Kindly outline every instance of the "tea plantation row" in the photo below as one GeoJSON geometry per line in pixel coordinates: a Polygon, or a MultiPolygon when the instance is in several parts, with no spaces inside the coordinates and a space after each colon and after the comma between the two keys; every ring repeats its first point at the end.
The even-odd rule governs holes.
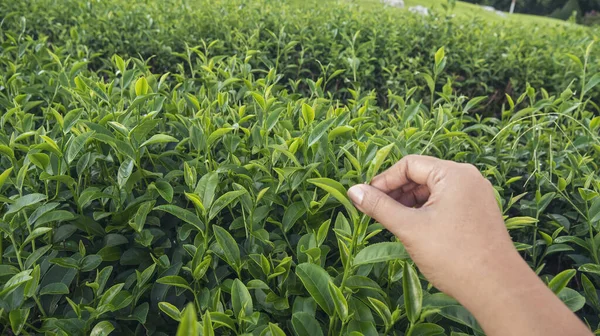
{"type": "Polygon", "coordinates": [[[475,21],[461,22],[442,13],[426,17],[343,1],[147,1],[26,0],[0,3],[0,334],[61,335],[178,335],[483,335],[472,315],[451,298],[437,291],[421,276],[400,243],[379,224],[358,213],[344,194],[349,186],[366,181],[407,154],[424,154],[475,164],[494,186],[516,248],[553,291],[595,331],[600,324],[600,263],[599,98],[600,68],[596,31],[576,26],[519,27],[475,21]]]}

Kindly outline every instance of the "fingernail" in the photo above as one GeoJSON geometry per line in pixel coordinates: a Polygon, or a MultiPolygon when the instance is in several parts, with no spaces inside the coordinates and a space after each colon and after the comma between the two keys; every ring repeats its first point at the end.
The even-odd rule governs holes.
{"type": "Polygon", "coordinates": [[[351,200],[357,205],[361,205],[364,197],[364,190],[363,190],[361,185],[355,185],[348,190],[348,194],[351,200]]]}

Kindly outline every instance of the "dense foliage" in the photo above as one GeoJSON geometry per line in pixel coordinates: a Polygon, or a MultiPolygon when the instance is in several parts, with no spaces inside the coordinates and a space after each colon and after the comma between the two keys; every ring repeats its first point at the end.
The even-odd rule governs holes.
{"type": "Polygon", "coordinates": [[[496,187],[498,201],[518,250],[555,293],[595,330],[600,324],[600,258],[600,214],[598,85],[600,78],[595,31],[575,26],[520,28],[476,21],[464,22],[437,15],[426,17],[347,2],[226,1],[136,1],[29,0],[0,2],[0,327],[0,334],[65,335],[149,334],[208,335],[482,335],[481,329],[471,315],[453,299],[432,288],[413,265],[401,244],[378,224],[359,214],[345,196],[346,187],[366,181],[408,153],[426,154],[475,164],[496,187]]]}
{"type": "MultiPolygon", "coordinates": [[[[539,15],[549,15],[560,18],[565,19],[571,15],[573,11],[578,11],[578,16],[582,16],[586,13],[600,10],[600,0],[516,0],[515,5],[515,12],[539,15]]],[[[478,4],[491,6],[506,11],[510,8],[512,0],[468,0],[466,1],[478,4]]]]}

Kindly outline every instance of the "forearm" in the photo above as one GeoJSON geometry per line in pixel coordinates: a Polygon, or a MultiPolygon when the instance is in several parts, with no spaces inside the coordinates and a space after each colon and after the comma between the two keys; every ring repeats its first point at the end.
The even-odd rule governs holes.
{"type": "Polygon", "coordinates": [[[592,335],[587,328],[538,277],[521,258],[516,252],[510,252],[493,265],[489,265],[476,277],[478,281],[470,284],[457,298],[476,318],[488,336],[501,335],[528,335],[532,336],[575,335],[592,335]]]}

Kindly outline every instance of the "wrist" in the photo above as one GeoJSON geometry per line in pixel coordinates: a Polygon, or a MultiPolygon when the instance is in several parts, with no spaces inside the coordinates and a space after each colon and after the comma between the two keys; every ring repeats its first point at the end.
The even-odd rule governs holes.
{"type": "Polygon", "coordinates": [[[515,249],[505,250],[500,253],[494,253],[494,257],[486,258],[480,263],[474,263],[471,274],[457,293],[455,297],[458,301],[468,309],[472,311],[478,310],[482,307],[491,307],[497,302],[500,306],[513,298],[518,297],[536,290],[546,290],[545,285],[521,257],[515,249]]]}

